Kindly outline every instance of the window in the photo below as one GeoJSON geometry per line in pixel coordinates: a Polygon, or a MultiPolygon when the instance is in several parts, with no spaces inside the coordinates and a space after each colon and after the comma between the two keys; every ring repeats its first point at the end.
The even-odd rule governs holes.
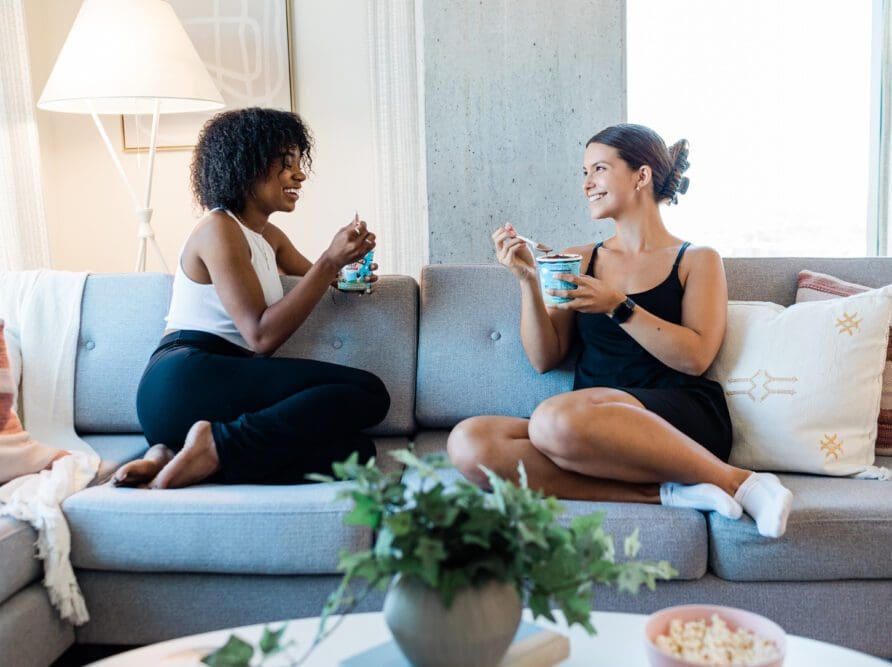
{"type": "Polygon", "coordinates": [[[843,4],[805,0],[627,0],[628,121],[649,125],[670,144],[682,136],[690,141],[690,188],[677,207],[664,208],[664,219],[674,234],[717,248],[723,255],[766,256],[854,256],[876,253],[877,241],[875,175],[872,146],[879,141],[879,131],[872,124],[872,104],[876,104],[877,46],[874,27],[881,0],[861,0],[843,4]]]}

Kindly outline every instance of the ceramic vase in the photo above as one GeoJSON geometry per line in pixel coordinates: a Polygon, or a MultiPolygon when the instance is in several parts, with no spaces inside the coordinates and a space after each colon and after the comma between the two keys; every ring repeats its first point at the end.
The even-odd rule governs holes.
{"type": "Polygon", "coordinates": [[[522,603],[515,587],[509,583],[491,581],[476,587],[466,587],[458,591],[450,608],[445,608],[437,591],[419,580],[398,575],[393,581],[385,599],[383,613],[388,626],[402,652],[414,667],[495,667],[507,651],[516,633],[521,617],[522,603]]]}

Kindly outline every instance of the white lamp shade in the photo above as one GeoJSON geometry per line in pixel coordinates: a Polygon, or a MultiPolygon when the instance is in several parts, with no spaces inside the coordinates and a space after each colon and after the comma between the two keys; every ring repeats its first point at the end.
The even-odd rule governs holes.
{"type": "Polygon", "coordinates": [[[224,107],[223,99],[171,6],[163,0],[85,0],[58,57],[37,105],[43,110],[73,113],[90,113],[90,105],[98,114],[152,114],[157,99],[161,114],[212,110],[224,107]]]}

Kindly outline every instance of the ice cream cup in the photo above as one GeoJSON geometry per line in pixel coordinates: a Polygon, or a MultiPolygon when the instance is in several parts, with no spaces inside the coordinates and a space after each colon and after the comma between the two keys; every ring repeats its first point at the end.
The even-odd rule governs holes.
{"type": "Polygon", "coordinates": [[[569,290],[576,289],[576,284],[555,278],[555,274],[568,274],[579,275],[582,256],[578,254],[550,254],[536,257],[538,268],[540,287],[545,305],[555,305],[569,302],[572,298],[551,295],[545,291],[549,289],[562,290],[569,290]]]}
{"type": "Polygon", "coordinates": [[[339,290],[348,291],[362,291],[366,292],[371,291],[371,284],[364,279],[372,274],[371,265],[373,260],[374,250],[370,250],[364,257],[364,263],[356,262],[346,265],[339,270],[337,285],[339,290]]]}

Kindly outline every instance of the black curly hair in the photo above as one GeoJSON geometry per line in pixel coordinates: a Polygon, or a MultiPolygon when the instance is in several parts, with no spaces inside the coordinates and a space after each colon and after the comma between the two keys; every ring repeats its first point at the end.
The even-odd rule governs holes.
{"type": "Polygon", "coordinates": [[[634,170],[645,164],[651,167],[655,201],[659,202],[667,200],[672,204],[677,204],[677,195],[686,193],[690,179],[681,175],[689,166],[688,159],[689,145],[686,139],[681,139],[668,148],[662,138],[650,128],[635,124],[619,124],[604,129],[591,138],[585,146],[595,143],[611,146],[617,149],[620,157],[634,170]]]}
{"type": "Polygon", "coordinates": [[[256,181],[265,177],[274,163],[292,150],[299,150],[301,170],[308,173],[311,168],[313,139],[307,127],[297,113],[253,107],[222,112],[209,119],[203,127],[194,150],[190,170],[191,188],[197,203],[205,209],[223,207],[238,212],[242,212],[256,181]]]}

